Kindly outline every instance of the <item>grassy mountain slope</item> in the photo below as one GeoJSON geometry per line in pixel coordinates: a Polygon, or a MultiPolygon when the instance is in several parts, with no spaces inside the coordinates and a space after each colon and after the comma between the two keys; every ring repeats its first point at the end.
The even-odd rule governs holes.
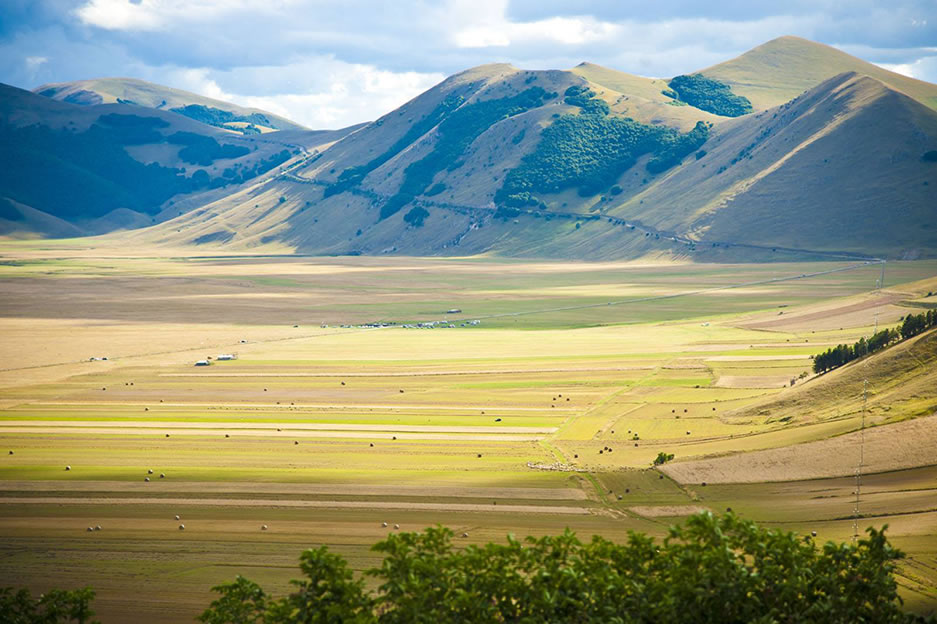
{"type": "MultiPolygon", "coordinates": [[[[583,63],[572,71],[526,71],[495,63],[456,74],[406,104],[294,163],[294,167],[207,197],[201,206],[188,203],[177,218],[133,235],[137,240],[169,244],[195,244],[236,249],[276,244],[306,253],[452,255],[475,253],[582,258],[627,258],[651,253],[712,261],[765,260],[843,253],[905,258],[937,255],[937,207],[931,198],[937,183],[937,112],[887,83],[859,72],[837,74],[782,105],[731,119],[675,102],[662,93],[666,83],[583,63]]],[[[792,42],[808,56],[833,49],[785,37],[748,54],[748,66],[765,51],[792,42]]],[[[831,57],[862,67],[875,67],[838,52],[831,57]]],[[[775,96],[798,85],[781,82],[775,96]]],[[[894,82],[895,74],[874,70],[894,82]]]]}
{"type": "Polygon", "coordinates": [[[679,232],[705,244],[715,241],[887,255],[891,257],[933,253],[937,245],[937,205],[932,200],[937,181],[937,166],[921,157],[937,147],[937,113],[872,78],[845,73],[827,81],[786,105],[717,126],[705,147],[706,154],[663,176],[652,185],[608,212],[640,221],[661,229],[679,232]]]}
{"type": "Polygon", "coordinates": [[[845,72],[854,72],[872,77],[933,109],[937,109],[937,85],[903,76],[862,60],[829,46],[793,36],[784,36],[765,43],[735,58],[699,71],[704,75],[729,84],[735,93],[749,98],[757,111],[785,103],[805,91],[828,79],[845,72]]]}
{"type": "Polygon", "coordinates": [[[252,125],[260,132],[305,129],[301,125],[282,117],[259,109],[244,107],[185,91],[132,78],[100,78],[42,85],[34,89],[35,93],[58,100],[80,105],[92,105],[112,103],[121,103],[165,111],[174,110],[208,124],[243,133],[247,126],[252,125]],[[211,114],[211,111],[222,111],[230,115],[211,114]]]}
{"type": "MultiPolygon", "coordinates": [[[[232,188],[296,157],[309,147],[340,138],[346,133],[319,133],[308,131],[286,131],[264,136],[246,137],[215,128],[174,113],[121,104],[80,106],[48,98],[14,87],[0,85],[0,195],[48,216],[65,220],[85,232],[96,233],[116,228],[139,227],[153,222],[178,199],[187,196],[213,194],[232,188]]],[[[17,219],[4,221],[0,233],[74,233],[66,228],[30,227],[30,219],[17,219]]],[[[52,223],[42,219],[34,223],[52,223]]]]}

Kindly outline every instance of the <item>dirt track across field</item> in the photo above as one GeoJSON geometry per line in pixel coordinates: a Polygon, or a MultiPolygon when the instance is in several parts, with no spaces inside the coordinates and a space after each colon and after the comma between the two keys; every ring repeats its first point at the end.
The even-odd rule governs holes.
{"type": "Polygon", "coordinates": [[[583,490],[576,488],[494,487],[451,485],[417,485],[345,484],[229,482],[157,481],[144,485],[139,482],[115,481],[27,480],[17,481],[3,481],[0,485],[0,490],[7,492],[66,492],[70,493],[89,492],[139,493],[143,487],[161,493],[185,494],[189,493],[216,494],[314,495],[384,496],[474,498],[504,498],[550,500],[586,500],[587,496],[583,490]]]}
{"type": "Polygon", "coordinates": [[[31,431],[40,428],[91,428],[95,430],[118,428],[130,433],[134,429],[184,430],[243,430],[259,434],[266,430],[277,434],[277,429],[282,429],[282,433],[317,431],[350,432],[397,432],[420,433],[481,434],[548,434],[556,431],[556,427],[445,426],[423,425],[315,423],[266,423],[162,421],[54,421],[5,420],[0,422],[0,431],[11,431],[18,427],[29,427],[31,431]]]}
{"type": "Polygon", "coordinates": [[[89,505],[121,506],[126,505],[256,507],[285,508],[352,509],[391,509],[415,511],[488,512],[532,514],[588,515],[592,512],[586,508],[575,506],[544,506],[501,504],[437,503],[381,501],[317,501],[258,499],[174,498],[38,497],[1,497],[0,504],[89,505]]]}

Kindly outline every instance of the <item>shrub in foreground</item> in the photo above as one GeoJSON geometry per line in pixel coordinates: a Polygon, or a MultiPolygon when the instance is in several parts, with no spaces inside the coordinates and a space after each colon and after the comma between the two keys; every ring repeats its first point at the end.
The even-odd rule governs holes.
{"type": "Polygon", "coordinates": [[[868,529],[868,537],[853,544],[817,543],[793,533],[763,528],[730,514],[720,517],[705,513],[690,517],[683,526],[671,528],[662,542],[633,531],[624,543],[615,543],[597,536],[585,544],[568,530],[561,535],[519,540],[509,537],[507,543],[455,548],[452,530],[437,526],[418,533],[393,533],[372,548],[385,556],[380,566],[366,573],[380,581],[376,591],[366,591],[363,580],[355,579],[345,560],[323,547],[302,552],[300,566],[306,578],[293,582],[297,590],[284,598],[269,597],[260,586],[243,578],[213,589],[221,595],[198,619],[209,624],[339,623],[546,622],[759,622],[825,622],[830,623],[926,621],[903,612],[893,573],[902,554],[890,546],[882,530],[868,529]]]}

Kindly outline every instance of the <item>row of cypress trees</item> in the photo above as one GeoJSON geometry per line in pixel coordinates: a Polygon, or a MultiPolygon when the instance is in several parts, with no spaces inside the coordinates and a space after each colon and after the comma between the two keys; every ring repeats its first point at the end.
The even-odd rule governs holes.
{"type": "Polygon", "coordinates": [[[841,344],[815,356],[813,367],[814,373],[822,373],[836,368],[854,360],[878,351],[900,340],[909,338],[929,328],[937,326],[937,310],[930,310],[917,315],[910,314],[905,317],[900,327],[896,329],[887,329],[877,332],[867,339],[864,337],[852,345],[841,344]]]}

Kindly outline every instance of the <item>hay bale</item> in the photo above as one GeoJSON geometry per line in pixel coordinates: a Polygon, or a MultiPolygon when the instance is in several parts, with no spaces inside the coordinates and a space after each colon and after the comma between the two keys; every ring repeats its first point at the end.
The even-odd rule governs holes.
{"type": "Polygon", "coordinates": [[[90,527],[87,528],[87,532],[92,532],[94,531],[93,527],[88,526],[90,527]]]}
{"type": "Polygon", "coordinates": [[[481,452],[480,454],[479,452],[477,455],[478,458],[481,458],[482,456],[481,452]]]}
{"type": "Polygon", "coordinates": [[[225,438],[229,438],[230,437],[229,434],[225,434],[225,438]]]}
{"type": "Polygon", "coordinates": [[[382,525],[382,527],[386,528],[388,525],[388,523],[387,522],[383,522],[382,525]]]}
{"type": "Polygon", "coordinates": [[[70,471],[71,469],[70,465],[66,465],[65,467],[65,471],[70,471]]]}
{"type": "Polygon", "coordinates": [[[103,529],[102,528],[100,525],[96,525],[94,528],[95,531],[99,531],[103,529]]]}
{"type": "Polygon", "coordinates": [[[168,438],[170,437],[170,434],[166,433],[168,434],[165,434],[165,437],[168,438]]]}
{"type": "Polygon", "coordinates": [[[394,524],[394,528],[395,530],[399,530],[400,528],[399,524],[394,524]]]}
{"type": "Polygon", "coordinates": [[[145,477],[144,480],[145,482],[149,482],[150,480],[150,478],[149,477],[145,477]]]}
{"type": "Polygon", "coordinates": [[[154,471],[152,469],[148,469],[147,474],[153,474],[154,471]]]}
{"type": "Polygon", "coordinates": [[[160,477],[158,478],[164,479],[166,477],[165,473],[160,473],[160,477]]]}
{"type": "Polygon", "coordinates": [[[372,448],[375,446],[373,445],[375,444],[371,443],[368,445],[372,448]]]}
{"type": "Polygon", "coordinates": [[[180,520],[180,516],[179,515],[175,515],[174,518],[176,521],[180,520]]]}
{"type": "Polygon", "coordinates": [[[264,524],[264,525],[261,526],[261,530],[264,531],[268,530],[268,526],[264,524]]]}
{"type": "Polygon", "coordinates": [[[183,530],[185,529],[185,525],[184,524],[180,524],[178,528],[180,529],[178,530],[183,530]]]}
{"type": "Polygon", "coordinates": [[[463,532],[461,535],[461,537],[466,538],[469,536],[467,532],[463,532]]]}

